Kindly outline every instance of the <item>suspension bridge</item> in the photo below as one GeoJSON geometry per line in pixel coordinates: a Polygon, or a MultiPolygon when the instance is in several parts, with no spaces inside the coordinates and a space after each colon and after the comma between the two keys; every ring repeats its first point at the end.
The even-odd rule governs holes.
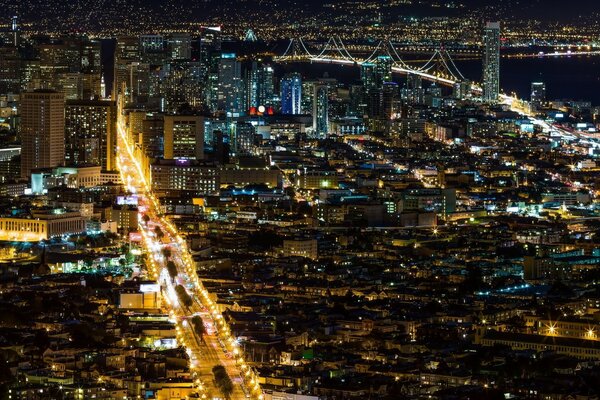
{"type": "Polygon", "coordinates": [[[443,47],[436,49],[430,59],[420,66],[411,66],[401,58],[396,47],[391,40],[380,40],[370,55],[353,55],[339,36],[330,38],[322,48],[316,50],[307,45],[302,38],[292,38],[283,55],[274,57],[275,62],[311,62],[361,66],[366,63],[377,62],[380,56],[389,57],[392,63],[392,72],[408,75],[413,74],[427,80],[453,87],[456,83],[468,81],[456,65],[449,52],[443,47]]]}

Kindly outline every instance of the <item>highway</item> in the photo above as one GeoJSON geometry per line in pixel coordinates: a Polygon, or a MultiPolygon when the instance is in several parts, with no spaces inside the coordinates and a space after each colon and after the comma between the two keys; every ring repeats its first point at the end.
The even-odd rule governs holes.
{"type": "Polygon", "coordinates": [[[138,217],[143,246],[148,257],[147,271],[149,278],[156,280],[161,286],[164,304],[176,328],[178,342],[185,348],[190,360],[190,371],[199,398],[208,399],[264,399],[255,372],[243,359],[239,345],[231,333],[221,314],[197,275],[192,258],[185,242],[171,223],[161,213],[160,204],[152,192],[147,177],[145,176],[128,137],[123,116],[119,112],[118,131],[118,165],[123,183],[129,192],[138,196],[138,217]],[[227,396],[221,393],[214,382],[212,368],[219,365],[224,366],[233,384],[233,390],[227,396]],[[182,304],[175,288],[178,284],[183,286],[192,300],[192,304],[187,306],[182,304]],[[191,322],[192,316],[201,316],[206,332],[202,337],[197,333],[191,322]],[[170,259],[177,267],[177,276],[173,280],[169,275],[166,264],[170,259]],[[165,256],[164,248],[169,248],[168,260],[165,256]]]}

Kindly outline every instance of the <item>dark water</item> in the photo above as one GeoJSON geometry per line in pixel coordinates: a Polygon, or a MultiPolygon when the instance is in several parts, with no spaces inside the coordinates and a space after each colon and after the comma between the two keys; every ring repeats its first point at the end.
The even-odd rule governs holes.
{"type": "MultiPolygon", "coordinates": [[[[541,81],[546,83],[547,99],[568,99],[590,101],[595,105],[600,105],[600,55],[593,56],[517,59],[501,59],[501,86],[505,92],[509,93],[514,91],[522,98],[529,98],[530,92],[530,85],[532,81],[541,81]]],[[[477,81],[481,80],[481,61],[458,61],[457,66],[466,77],[477,81]]]]}
{"type": "MultiPolygon", "coordinates": [[[[519,97],[528,99],[530,95],[530,86],[532,81],[542,81],[546,83],[548,99],[567,99],[591,101],[593,105],[600,105],[600,55],[594,56],[515,59],[501,59],[501,86],[506,93],[516,92],[519,97]]],[[[325,64],[317,64],[299,63],[279,67],[278,70],[284,72],[297,71],[309,78],[318,78],[326,74],[346,83],[359,80],[360,76],[359,68],[352,66],[341,66],[325,64]]],[[[457,66],[466,78],[476,81],[481,81],[481,61],[475,60],[469,61],[456,61],[457,66]]],[[[403,78],[398,76],[398,81],[402,82],[403,78]]]]}

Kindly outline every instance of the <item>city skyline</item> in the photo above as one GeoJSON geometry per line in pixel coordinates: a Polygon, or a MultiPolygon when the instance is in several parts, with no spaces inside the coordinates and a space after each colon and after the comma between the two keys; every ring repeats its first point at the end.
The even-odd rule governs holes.
{"type": "Polygon", "coordinates": [[[286,0],[204,1],[154,0],[0,1],[7,15],[0,18],[0,399],[291,400],[436,399],[597,400],[600,395],[600,69],[600,13],[590,2],[437,0],[309,1],[286,0]]]}

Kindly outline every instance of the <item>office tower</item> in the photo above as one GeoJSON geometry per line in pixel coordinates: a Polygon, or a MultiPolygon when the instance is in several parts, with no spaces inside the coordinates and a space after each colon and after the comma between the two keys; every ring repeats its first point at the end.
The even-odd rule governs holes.
{"type": "Polygon", "coordinates": [[[150,93],[150,83],[151,67],[148,63],[132,62],[128,65],[129,74],[127,84],[129,91],[131,102],[139,104],[147,101],[150,93]]]}
{"type": "Polygon", "coordinates": [[[187,60],[191,59],[191,38],[189,34],[181,33],[177,33],[171,35],[168,40],[168,44],[170,53],[170,58],[176,60],[187,60]]]}
{"type": "Polygon", "coordinates": [[[202,28],[198,42],[197,53],[193,50],[193,58],[198,58],[200,67],[199,76],[200,80],[207,89],[205,92],[206,103],[212,110],[216,109],[216,92],[218,77],[218,73],[221,50],[221,35],[220,28],[202,28]]]}
{"type": "Polygon", "coordinates": [[[163,157],[164,153],[164,115],[157,113],[151,113],[146,115],[145,119],[143,120],[142,145],[143,150],[146,156],[151,159],[157,159],[163,157]]]}
{"type": "Polygon", "coordinates": [[[221,164],[226,164],[229,160],[229,152],[228,147],[225,142],[224,137],[223,131],[219,130],[215,130],[212,134],[213,140],[212,139],[213,156],[214,160],[221,164]]]}
{"type": "Polygon", "coordinates": [[[241,74],[241,66],[234,53],[222,53],[219,63],[217,86],[217,100],[216,108],[225,112],[234,114],[244,111],[243,88],[241,74]]]}
{"type": "Polygon", "coordinates": [[[162,79],[160,81],[160,92],[162,99],[161,110],[167,113],[176,113],[181,106],[191,105],[192,106],[199,106],[203,103],[202,98],[203,83],[201,80],[200,65],[199,63],[186,60],[178,60],[170,62],[164,66],[161,72],[162,79]]]}
{"type": "Polygon", "coordinates": [[[252,107],[257,108],[261,106],[268,107],[273,105],[274,91],[274,73],[273,69],[270,65],[253,62],[252,67],[247,74],[247,88],[246,92],[247,96],[247,107],[250,108],[252,107]]]}
{"type": "Polygon", "coordinates": [[[422,85],[422,79],[420,75],[414,74],[407,74],[407,81],[405,87],[401,91],[401,99],[409,103],[415,104],[419,104],[423,103],[424,91],[422,85]]]}
{"type": "Polygon", "coordinates": [[[159,65],[164,62],[166,58],[165,45],[165,41],[163,35],[151,34],[147,34],[139,36],[139,59],[143,62],[159,65]]]}
{"type": "Polygon", "coordinates": [[[381,88],[385,82],[392,82],[392,73],[393,59],[389,56],[378,56],[376,60],[375,70],[376,74],[376,78],[375,82],[377,88],[381,88]]]}
{"type": "Polygon", "coordinates": [[[313,94],[313,133],[316,138],[325,138],[328,134],[328,109],[329,105],[328,98],[328,88],[326,84],[319,83],[314,85],[313,94]]]}
{"type": "Polygon", "coordinates": [[[537,107],[546,101],[546,84],[543,82],[532,82],[531,85],[531,103],[536,105],[537,107]]]}
{"type": "Polygon", "coordinates": [[[245,122],[238,122],[235,124],[234,145],[234,151],[239,154],[251,154],[254,143],[254,136],[256,132],[255,128],[252,124],[245,122]]]}
{"type": "Polygon", "coordinates": [[[98,40],[83,40],[81,44],[81,71],[88,73],[100,74],[102,69],[101,62],[101,42],[98,40]]]}
{"type": "Polygon", "coordinates": [[[483,44],[484,46],[483,73],[483,99],[484,101],[493,103],[498,101],[500,90],[500,26],[499,22],[488,22],[484,30],[483,44]]]}
{"type": "Polygon", "coordinates": [[[19,46],[19,42],[20,36],[19,38],[20,32],[18,22],[18,17],[13,15],[11,23],[11,30],[13,37],[13,44],[14,48],[19,46]]]}
{"type": "Polygon", "coordinates": [[[115,58],[113,84],[112,93],[112,98],[116,100],[116,96],[122,92],[124,85],[128,87],[131,74],[129,65],[134,62],[139,62],[139,48],[140,46],[139,39],[134,37],[118,37],[115,52],[115,58]]]}
{"type": "Polygon", "coordinates": [[[116,141],[117,137],[116,128],[117,113],[115,101],[89,100],[67,100],[65,107],[65,164],[70,165],[99,165],[104,170],[109,171],[116,170],[116,141]]]}
{"type": "Polygon", "coordinates": [[[377,87],[376,69],[376,65],[374,63],[366,62],[361,65],[361,82],[366,92],[377,87]]]}
{"type": "Polygon", "coordinates": [[[350,104],[349,102],[348,116],[363,117],[366,112],[366,99],[365,90],[362,84],[354,84],[350,86],[349,94],[350,104]]]}
{"type": "Polygon", "coordinates": [[[29,178],[33,169],[54,167],[63,165],[65,156],[65,120],[64,115],[65,103],[63,94],[52,90],[38,90],[23,93],[21,99],[21,133],[22,143],[21,166],[21,178],[29,178]]]}
{"type": "Polygon", "coordinates": [[[61,89],[61,84],[60,80],[66,73],[77,73],[81,71],[80,44],[71,40],[65,40],[60,42],[45,43],[38,46],[40,65],[40,71],[41,87],[48,89],[61,89]]]}
{"type": "Polygon", "coordinates": [[[374,89],[369,92],[368,113],[369,118],[384,121],[389,121],[394,117],[398,108],[398,84],[391,82],[385,82],[381,89],[374,89]]]}
{"type": "Polygon", "coordinates": [[[129,139],[134,146],[140,145],[141,146],[143,142],[143,122],[146,117],[146,111],[142,109],[135,109],[127,108],[127,135],[129,139]]]}
{"type": "Polygon", "coordinates": [[[65,96],[65,100],[85,100],[96,99],[102,97],[102,80],[100,74],[92,73],[69,73],[61,74],[58,80],[58,86],[65,96]]]}
{"type": "Polygon", "coordinates": [[[200,160],[204,158],[204,118],[200,116],[172,115],[165,115],[164,120],[164,159],[183,159],[200,160]]]}
{"type": "Polygon", "coordinates": [[[302,114],[312,114],[313,108],[314,86],[317,83],[314,81],[308,81],[304,80],[302,83],[302,92],[301,96],[302,96],[301,104],[302,114]]]}
{"type": "Polygon", "coordinates": [[[281,103],[281,114],[291,114],[293,115],[302,114],[301,104],[302,98],[302,79],[300,73],[293,73],[287,74],[281,79],[280,87],[281,103]]]}
{"type": "Polygon", "coordinates": [[[453,85],[453,97],[457,99],[462,100],[468,98],[470,98],[472,93],[471,82],[467,80],[466,81],[462,81],[458,82],[453,85]]]}
{"type": "Polygon", "coordinates": [[[380,115],[384,120],[389,121],[395,117],[398,109],[398,84],[393,82],[385,82],[381,91],[381,108],[380,115]]]}
{"type": "Polygon", "coordinates": [[[0,95],[5,95],[9,93],[19,93],[21,86],[21,70],[22,62],[17,47],[0,47],[0,95]]]}

